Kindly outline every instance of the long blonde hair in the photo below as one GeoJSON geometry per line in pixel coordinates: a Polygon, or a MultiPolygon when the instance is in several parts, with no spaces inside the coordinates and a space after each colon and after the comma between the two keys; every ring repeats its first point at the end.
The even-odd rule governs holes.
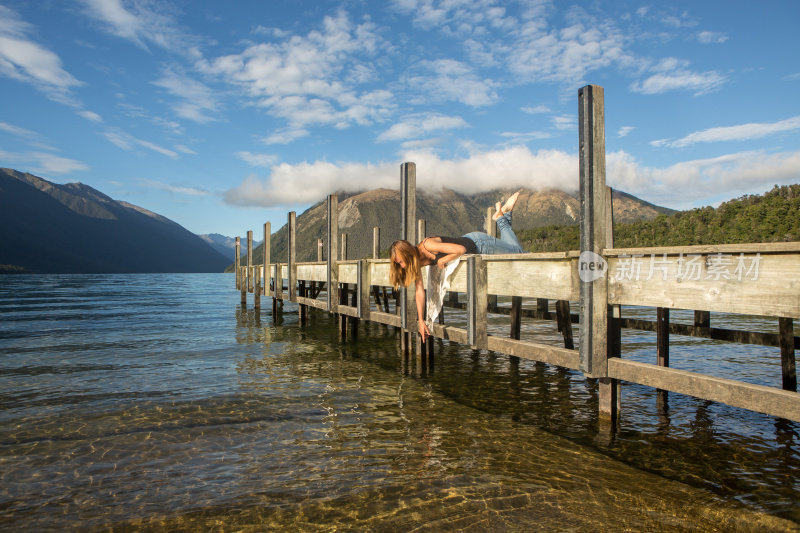
{"type": "Polygon", "coordinates": [[[420,278],[420,259],[416,247],[405,240],[397,240],[390,246],[390,282],[396,290],[400,285],[407,287],[413,282],[420,278]],[[401,260],[406,265],[403,269],[395,260],[396,258],[401,260]]]}

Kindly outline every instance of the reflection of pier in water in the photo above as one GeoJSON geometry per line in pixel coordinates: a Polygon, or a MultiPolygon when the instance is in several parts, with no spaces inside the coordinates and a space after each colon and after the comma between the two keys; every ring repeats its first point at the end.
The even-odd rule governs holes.
{"type": "MultiPolygon", "coordinates": [[[[793,320],[800,318],[800,242],[614,249],[610,190],[605,184],[603,89],[588,85],[579,91],[581,227],[581,251],[506,255],[465,255],[454,273],[445,307],[466,310],[466,324],[448,324],[443,314],[430,331],[435,338],[508,355],[513,373],[519,357],[578,371],[594,383],[601,420],[617,420],[622,380],[657,388],[657,403],[663,424],[668,427],[668,390],[800,422],[800,395],[796,391],[795,349],[800,346],[800,338],[794,335],[793,320]],[[669,368],[670,333],[740,343],[779,347],[781,352],[782,389],[669,368]],[[620,346],[623,328],[656,332],[655,365],[625,359],[620,346]],[[778,333],[752,332],[711,327],[711,312],[776,317],[778,333]],[[564,346],[520,339],[521,318],[555,321],[564,346]],[[623,305],[656,308],[656,321],[622,317],[623,305]],[[510,316],[509,336],[489,334],[489,318],[499,314],[510,316]],[[694,324],[670,323],[670,309],[694,309],[694,324]],[[573,324],[578,324],[578,349],[574,349],[573,324]],[[523,308],[523,299],[536,300],[536,308],[523,308]],[[571,314],[569,302],[579,302],[579,313],[571,314]],[[510,300],[510,305],[498,305],[498,298],[510,300]]],[[[379,228],[373,232],[373,259],[346,260],[346,235],[339,235],[337,196],[329,196],[324,262],[320,239],[317,262],[298,263],[295,259],[295,212],[288,213],[287,262],[270,262],[270,223],[264,225],[264,262],[253,265],[252,231],[247,231],[247,265],[241,265],[239,238],[236,250],[236,287],[241,291],[244,308],[247,292],[254,293],[254,307],[259,308],[262,294],[273,298],[274,317],[285,300],[299,305],[300,323],[306,324],[310,307],[338,315],[342,337],[357,334],[360,319],[393,327],[400,333],[402,362],[419,375],[433,371],[435,342],[422,343],[417,333],[414,297],[412,290],[389,291],[389,259],[378,259],[379,228]]],[[[425,221],[416,221],[416,164],[404,163],[401,167],[401,237],[415,243],[425,235],[425,221]]],[[[795,435],[778,430],[779,439],[793,440],[795,435]]],[[[697,428],[705,427],[703,412],[697,412],[697,428]]],[[[487,232],[495,230],[487,216],[487,232]]]]}

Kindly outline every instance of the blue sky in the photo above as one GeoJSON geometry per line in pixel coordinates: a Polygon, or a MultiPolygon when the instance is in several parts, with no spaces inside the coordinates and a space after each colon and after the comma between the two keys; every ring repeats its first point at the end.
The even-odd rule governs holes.
{"type": "Polygon", "coordinates": [[[775,184],[800,183],[800,37],[800,4],[797,0],[672,2],[496,0],[278,1],[0,0],[0,166],[31,172],[58,183],[78,181],[171,218],[193,232],[242,235],[270,220],[274,230],[285,224],[288,210],[302,211],[334,191],[398,187],[401,162],[416,161],[418,188],[433,191],[446,187],[469,193],[503,187],[578,189],[577,89],[590,83],[605,87],[607,184],[657,204],[684,210],[770,189],[775,184]]]}

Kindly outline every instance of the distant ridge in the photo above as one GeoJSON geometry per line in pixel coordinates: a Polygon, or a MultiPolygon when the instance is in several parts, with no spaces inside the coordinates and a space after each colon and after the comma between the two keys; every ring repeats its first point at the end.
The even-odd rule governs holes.
{"type": "MultiPolygon", "coordinates": [[[[339,193],[339,230],[348,235],[348,258],[355,259],[371,256],[373,227],[378,226],[381,231],[380,250],[386,250],[392,242],[400,237],[400,201],[399,190],[375,189],[357,194],[339,193]]],[[[419,191],[417,195],[417,218],[426,220],[426,234],[458,236],[471,231],[483,230],[487,208],[506,198],[514,191],[501,189],[474,195],[465,195],[445,188],[437,194],[430,194],[419,191]]],[[[580,209],[578,197],[559,190],[536,191],[523,189],[514,211],[513,225],[516,230],[559,224],[578,224],[580,209]]],[[[322,200],[297,217],[296,238],[297,261],[314,261],[317,257],[317,242],[326,232],[326,204],[322,200]]],[[[672,214],[674,210],[653,205],[621,191],[614,191],[612,196],[615,222],[629,222],[654,219],[661,214],[672,214]]],[[[271,256],[274,261],[286,261],[286,226],[271,235],[271,256]]],[[[254,261],[261,261],[263,256],[262,246],[254,249],[254,261]]]]}
{"type": "Polygon", "coordinates": [[[0,167],[0,272],[61,273],[133,273],[156,272],[222,272],[231,259],[211,248],[199,237],[167,218],[135,205],[114,200],[100,191],[81,183],[55,184],[37,176],[0,167]]]}

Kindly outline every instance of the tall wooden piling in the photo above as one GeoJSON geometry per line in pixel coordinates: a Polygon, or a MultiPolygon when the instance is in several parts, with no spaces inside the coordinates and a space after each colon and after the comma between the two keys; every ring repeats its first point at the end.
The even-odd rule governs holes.
{"type": "MultiPolygon", "coordinates": [[[[588,274],[589,263],[594,257],[589,252],[599,257],[606,246],[606,204],[603,88],[594,84],[579,88],[579,163],[580,179],[579,183],[581,212],[580,235],[580,249],[582,256],[579,266],[588,274]]],[[[586,274],[580,283],[581,319],[580,348],[580,370],[591,377],[607,377],[607,319],[607,279],[604,275],[592,281],[586,274]]]]}
{"type": "Polygon", "coordinates": [[[252,230],[248,230],[247,233],[247,291],[252,291],[253,289],[253,234],[252,230]]]}
{"type": "MultiPolygon", "coordinates": [[[[341,337],[345,338],[347,337],[348,325],[350,317],[340,313],[338,318],[339,322],[339,326],[341,337]]],[[[348,292],[349,288],[347,283],[343,283],[340,288],[339,304],[346,306],[349,305],[348,298],[348,292]]],[[[340,255],[340,261],[347,261],[347,234],[343,233],[341,234],[340,255]]]]}
{"type": "Polygon", "coordinates": [[[338,269],[336,263],[336,259],[338,256],[337,244],[338,238],[338,197],[334,194],[328,196],[327,203],[327,227],[326,282],[328,294],[328,311],[335,314],[338,310],[338,269]]]}
{"type": "MultiPolygon", "coordinates": [[[[401,238],[409,242],[413,245],[416,244],[415,226],[416,222],[416,165],[412,162],[401,163],[401,184],[400,188],[401,198],[401,238]]],[[[414,344],[410,341],[417,330],[417,323],[414,286],[406,288],[401,286],[400,310],[401,320],[401,350],[404,354],[408,354],[414,344]]]]}
{"type": "Polygon", "coordinates": [[[296,252],[296,212],[292,211],[288,213],[287,222],[287,254],[288,286],[289,302],[297,302],[297,294],[296,285],[297,275],[296,252]]]}
{"type": "Polygon", "coordinates": [[[793,318],[779,318],[779,334],[781,351],[782,375],[782,389],[797,392],[796,362],[795,359],[794,347],[793,318]]]}
{"type": "Polygon", "coordinates": [[[264,293],[266,296],[270,296],[274,295],[274,290],[271,289],[271,249],[271,222],[266,222],[263,226],[263,257],[264,279],[264,293]]]}
{"type": "Polygon", "coordinates": [[[235,239],[235,258],[234,263],[235,279],[236,289],[241,289],[240,254],[240,237],[237,236],[235,239]]]}
{"type": "Polygon", "coordinates": [[[480,255],[470,255],[467,260],[467,276],[468,318],[467,329],[468,343],[474,349],[488,349],[487,318],[487,285],[488,281],[486,263],[480,255]]]}
{"type": "Polygon", "coordinates": [[[254,271],[254,288],[253,292],[254,296],[254,310],[259,311],[261,307],[261,267],[257,265],[253,267],[254,271]]]}

